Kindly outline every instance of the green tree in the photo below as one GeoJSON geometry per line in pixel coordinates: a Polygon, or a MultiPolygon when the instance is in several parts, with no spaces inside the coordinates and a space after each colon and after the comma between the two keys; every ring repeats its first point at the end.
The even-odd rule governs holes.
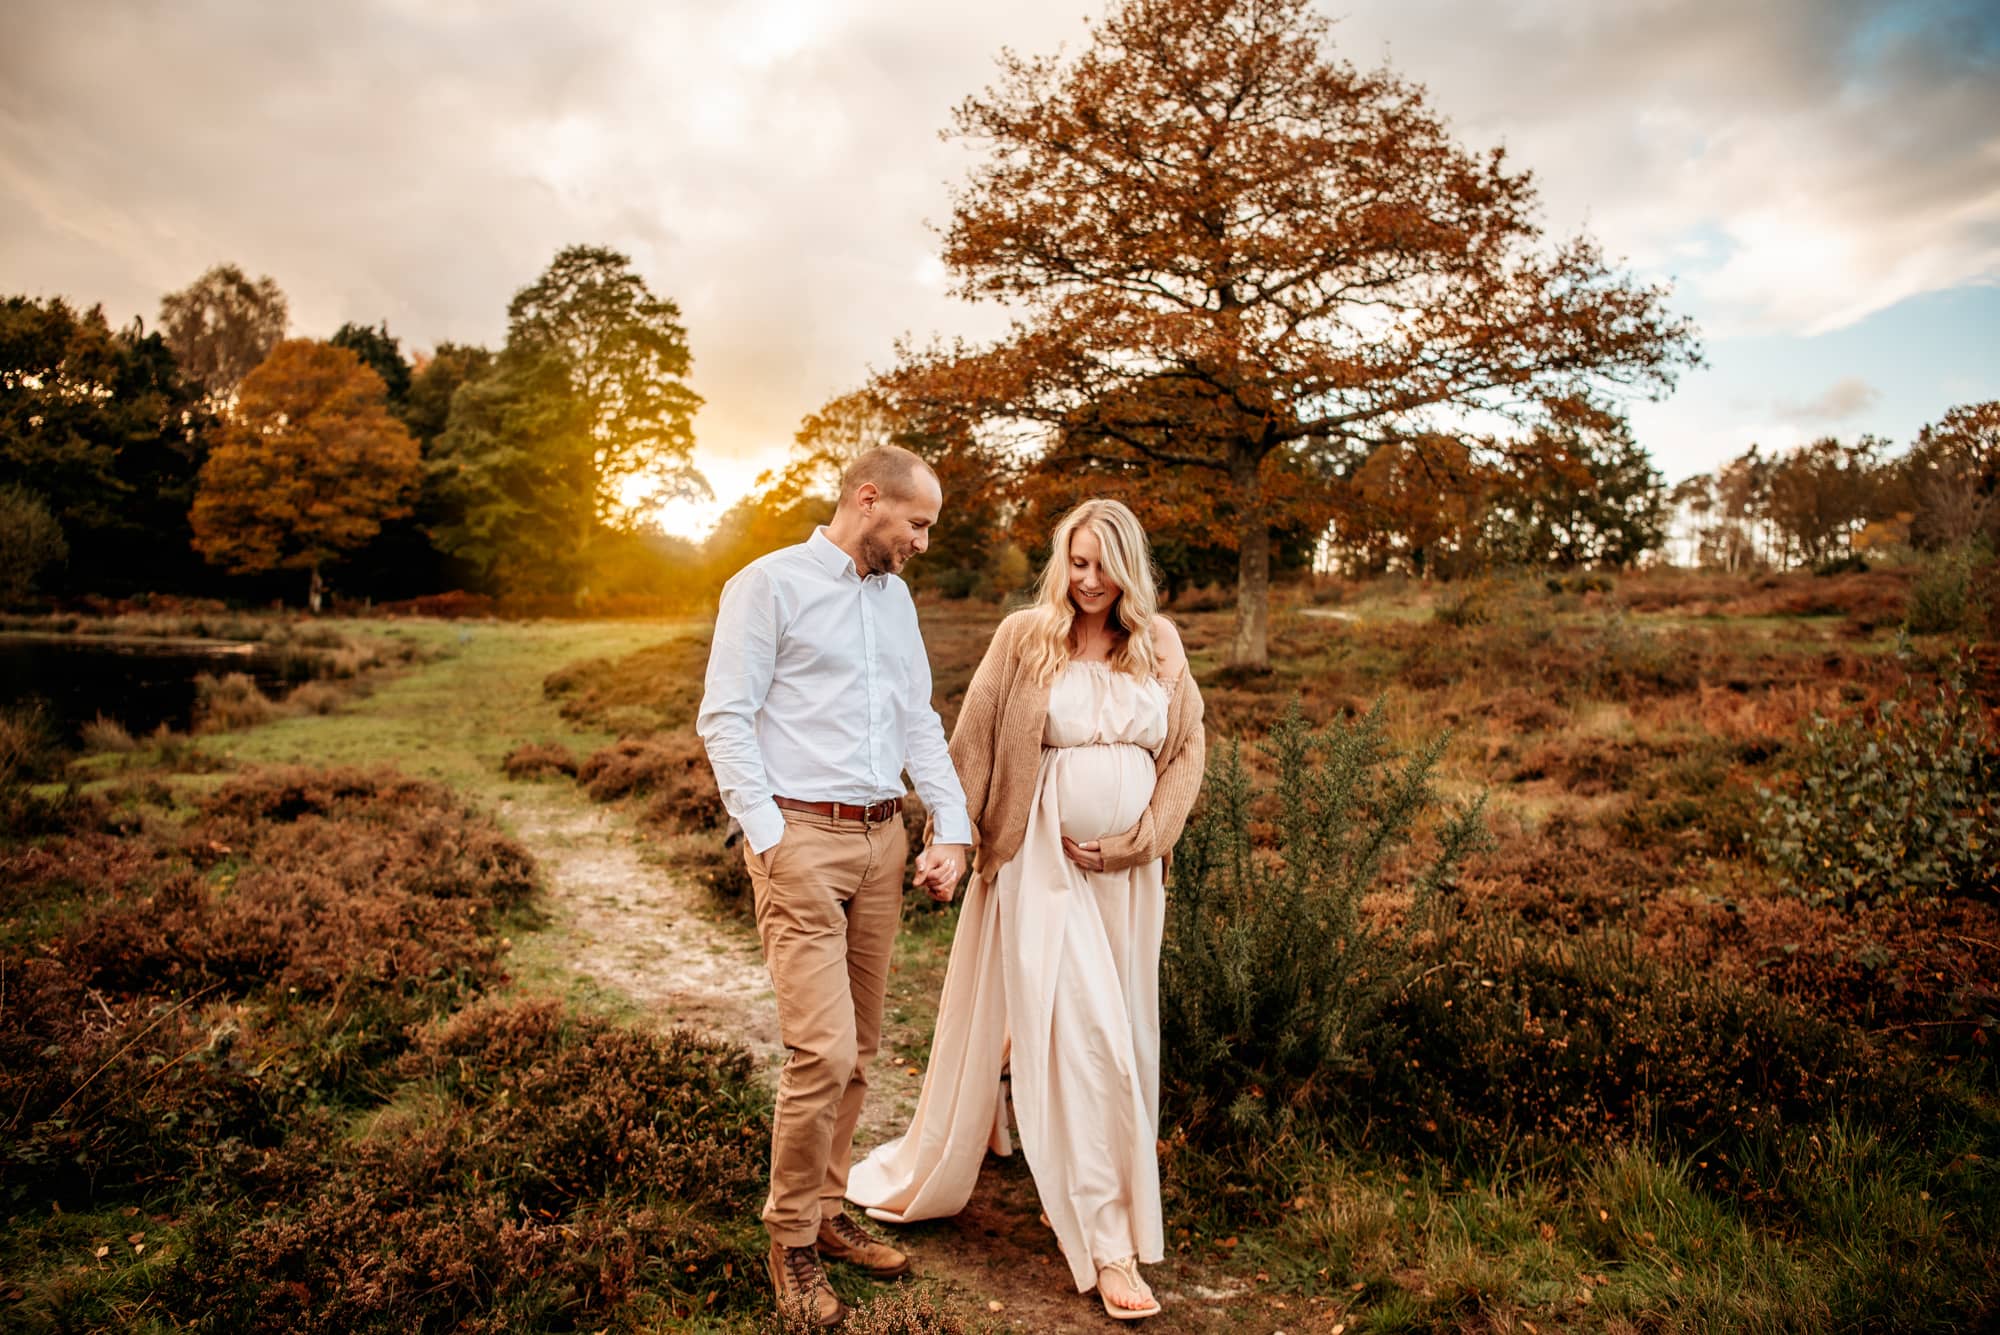
{"type": "Polygon", "coordinates": [[[427,445],[447,429],[453,398],[460,386],[486,373],[492,366],[493,354],[484,347],[443,342],[429,357],[420,357],[412,369],[411,380],[402,409],[403,419],[420,443],[427,445]]]}
{"type": "Polygon", "coordinates": [[[283,342],[240,384],[235,410],[202,468],[191,515],[196,546],[211,562],[240,574],[285,569],[309,572],[309,605],[320,611],[324,568],[372,540],[384,519],[405,513],[421,467],[416,440],[389,412],[382,380],[350,351],[309,339],[283,342]]]}
{"type": "Polygon", "coordinates": [[[1781,561],[1817,564],[1847,551],[1849,539],[1868,520],[1881,514],[1884,483],[1890,471],[1883,467],[1884,441],[1865,435],[1852,447],[1833,437],[1823,437],[1772,459],[1764,512],[1783,542],[1781,561]]]}
{"type": "Polygon", "coordinates": [[[190,553],[187,514],[209,417],[159,334],[110,330],[100,308],[80,313],[61,299],[13,297],[0,302],[0,486],[18,486],[38,495],[69,541],[69,559],[62,582],[66,588],[108,592],[187,587],[201,575],[190,553]]]}
{"type": "Polygon", "coordinates": [[[244,378],[270,355],[283,337],[289,319],[286,299],[269,275],[252,282],[235,264],[215,265],[187,288],[167,294],[162,300],[159,324],[185,375],[203,387],[214,404],[226,405],[244,378]]]}
{"type": "Polygon", "coordinates": [[[1326,25],[1308,0],[1118,0],[1073,60],[1002,57],[1000,84],[959,107],[957,134],[986,151],[957,197],[943,252],[962,298],[1006,301],[1021,313],[1010,335],[986,350],[945,347],[909,358],[911,374],[993,418],[1057,429],[1098,411],[1102,429],[1166,466],[1201,470],[1238,516],[1238,623],[1230,658],[1257,667],[1268,659],[1269,472],[1284,462],[1448,431],[1468,414],[1526,422],[1606,421],[1612,394],[1665,391],[1698,354],[1692,326],[1664,310],[1664,289],[1638,285],[1610,267],[1586,237],[1546,247],[1529,175],[1509,170],[1501,151],[1478,156],[1460,147],[1417,87],[1382,69],[1363,73],[1329,56],[1326,25]],[[1174,418],[1129,416],[1120,387],[1163,378],[1179,382],[1174,418]]]}
{"type": "Polygon", "coordinates": [[[412,377],[411,365],[402,357],[398,340],[390,334],[385,320],[380,327],[344,323],[328,341],[332,346],[345,348],[353,353],[383,380],[389,407],[400,414],[409,393],[412,377]]]}
{"type": "Polygon", "coordinates": [[[24,601],[34,590],[42,571],[67,559],[68,549],[60,526],[40,497],[20,487],[0,485],[0,607],[24,601]]]}
{"type": "Polygon", "coordinates": [[[693,417],[703,401],[684,382],[692,363],[677,304],[653,295],[625,255],[602,247],[572,246],[561,250],[538,280],[515,295],[509,307],[509,345],[561,352],[574,390],[587,405],[595,448],[591,462],[594,518],[619,527],[675,498],[712,496],[708,483],[692,464],[693,417]]]}
{"type": "Polygon", "coordinates": [[[1489,477],[1483,540],[1489,558],[1499,562],[1577,567],[1587,565],[1626,567],[1664,543],[1670,504],[1662,476],[1622,423],[1612,430],[1538,436],[1506,456],[1489,477]]]}
{"type": "Polygon", "coordinates": [[[431,534],[439,549],[459,564],[477,585],[496,591],[569,593],[580,588],[596,532],[594,457],[598,445],[590,403],[573,391],[573,370],[559,347],[511,342],[486,373],[468,381],[454,395],[449,426],[433,443],[426,469],[444,517],[431,534]]]}

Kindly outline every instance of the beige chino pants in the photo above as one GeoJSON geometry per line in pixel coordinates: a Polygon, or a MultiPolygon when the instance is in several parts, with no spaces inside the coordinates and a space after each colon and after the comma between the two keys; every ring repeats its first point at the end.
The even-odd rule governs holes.
{"type": "Polygon", "coordinates": [[[790,1053],[778,1082],[772,1141],[770,1193],[761,1216],[773,1239],[792,1247],[814,1243],[822,1216],[842,1209],[855,1129],[867,1090],[867,1067],[878,1049],[889,965],[899,919],[908,837],[900,815],[876,825],[787,810],[785,836],[762,854],[744,852],[754,891],[756,920],[777,999],[781,1036],[790,1053]]]}

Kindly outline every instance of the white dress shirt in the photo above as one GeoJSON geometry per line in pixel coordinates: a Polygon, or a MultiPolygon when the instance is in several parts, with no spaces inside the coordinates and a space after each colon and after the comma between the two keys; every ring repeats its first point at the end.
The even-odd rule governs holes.
{"type": "Polygon", "coordinates": [[[963,791],[951,762],[941,723],[931,703],[932,678],[912,597],[901,579],[891,575],[860,576],[851,559],[821,529],[805,542],[765,555],[735,574],[722,591],[697,724],[727,809],[740,822],[751,850],[760,853],[782,839],[785,819],[772,797],[860,804],[904,796],[904,769],[934,817],[936,843],[971,844],[971,829],[963,791]]]}

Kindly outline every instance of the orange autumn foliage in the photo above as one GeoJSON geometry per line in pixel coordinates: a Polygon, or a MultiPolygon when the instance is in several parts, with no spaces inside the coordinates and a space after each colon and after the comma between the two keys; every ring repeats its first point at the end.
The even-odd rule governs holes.
{"type": "Polygon", "coordinates": [[[190,516],[197,550],[213,563],[242,574],[282,569],[310,571],[316,606],[322,567],[373,539],[384,520],[404,516],[421,467],[417,442],[388,409],[383,381],[348,350],[312,340],[284,341],[241,383],[236,409],[202,468],[190,516]]]}
{"type": "Polygon", "coordinates": [[[1545,246],[1531,177],[1509,168],[1503,153],[1464,150],[1417,86],[1382,68],[1362,72],[1330,55],[1329,27],[1307,0],[1121,0],[1072,59],[1002,56],[999,83],[957,109],[956,134],[986,151],[957,197],[943,252],[962,298],[1006,302],[1019,313],[1008,335],[990,346],[945,345],[906,353],[896,378],[903,391],[1056,439],[1089,433],[1166,470],[1189,470],[1234,519],[1239,617],[1230,658],[1248,666],[1267,662],[1272,503],[1268,459],[1323,479],[1382,445],[1448,431],[1470,414],[1528,424],[1559,416],[1609,419],[1613,392],[1663,392],[1699,354],[1692,326],[1664,309],[1665,291],[1618,274],[1587,237],[1545,246]]]}

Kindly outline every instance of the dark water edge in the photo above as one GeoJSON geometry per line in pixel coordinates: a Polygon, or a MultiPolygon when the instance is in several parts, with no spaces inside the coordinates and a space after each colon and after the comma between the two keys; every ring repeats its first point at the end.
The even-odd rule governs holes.
{"type": "Polygon", "coordinates": [[[135,736],[142,736],[165,724],[177,731],[186,731],[193,721],[197,676],[241,673],[251,676],[266,693],[277,693],[284,681],[278,660],[260,645],[240,642],[0,633],[0,711],[38,710],[49,733],[67,746],[77,745],[83,728],[100,715],[120,723],[135,736]]]}

